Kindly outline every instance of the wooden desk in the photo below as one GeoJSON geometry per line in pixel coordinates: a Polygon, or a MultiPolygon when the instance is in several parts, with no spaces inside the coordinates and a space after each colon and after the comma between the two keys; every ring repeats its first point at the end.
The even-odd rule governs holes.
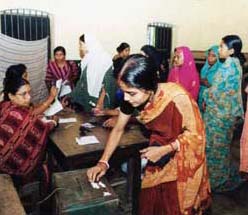
{"type": "Polygon", "coordinates": [[[0,175],[0,206],[0,214],[3,215],[24,215],[26,214],[19,198],[15,188],[12,181],[11,177],[9,175],[1,174],[0,175]]]}
{"type": "MultiPolygon", "coordinates": [[[[72,114],[68,114],[62,117],[77,117],[77,123],[66,124],[60,125],[50,136],[49,151],[51,151],[58,163],[62,168],[64,170],[70,170],[82,168],[90,167],[96,164],[102,154],[110,131],[98,126],[92,129],[92,131],[86,135],[95,135],[100,142],[101,143],[82,146],[77,144],[75,138],[79,136],[79,128],[82,123],[89,122],[90,116],[77,113],[72,114]]],[[[137,214],[138,202],[138,196],[140,189],[140,171],[141,173],[140,155],[139,150],[147,145],[148,141],[142,134],[138,128],[139,127],[135,126],[126,132],[125,132],[120,142],[119,146],[112,157],[110,164],[115,162],[117,160],[124,158],[128,159],[128,199],[132,204],[133,214],[137,214]]]]}

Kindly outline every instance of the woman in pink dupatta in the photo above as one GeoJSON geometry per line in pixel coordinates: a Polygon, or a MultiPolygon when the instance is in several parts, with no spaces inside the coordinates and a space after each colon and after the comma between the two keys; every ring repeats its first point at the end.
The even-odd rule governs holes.
{"type": "Polygon", "coordinates": [[[199,75],[197,71],[193,56],[189,48],[184,46],[181,47],[178,47],[175,49],[173,63],[173,67],[170,72],[168,78],[168,82],[173,82],[181,84],[186,90],[188,92],[189,92],[196,102],[198,96],[200,83],[199,80],[199,75]]]}
{"type": "MultiPolygon", "coordinates": [[[[248,102],[247,105],[245,116],[245,120],[244,124],[241,138],[240,142],[241,146],[240,144],[241,149],[240,150],[240,171],[248,180],[248,110],[248,102]]],[[[248,95],[248,84],[245,89],[245,91],[248,95]]]]}

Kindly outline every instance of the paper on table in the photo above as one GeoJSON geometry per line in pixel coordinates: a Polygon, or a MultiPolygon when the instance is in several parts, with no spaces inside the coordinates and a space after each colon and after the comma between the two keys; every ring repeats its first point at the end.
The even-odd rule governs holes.
{"type": "Polygon", "coordinates": [[[72,117],[73,118],[59,118],[59,123],[68,123],[77,122],[77,119],[72,117]]]}
{"type": "Polygon", "coordinates": [[[45,116],[51,116],[62,110],[63,108],[62,104],[61,104],[57,98],[56,98],[52,105],[44,112],[45,116]]]}
{"type": "Polygon", "coordinates": [[[83,145],[94,144],[99,143],[99,140],[94,136],[84,136],[79,138],[77,137],[76,136],[76,141],[79,145],[83,145]]]}

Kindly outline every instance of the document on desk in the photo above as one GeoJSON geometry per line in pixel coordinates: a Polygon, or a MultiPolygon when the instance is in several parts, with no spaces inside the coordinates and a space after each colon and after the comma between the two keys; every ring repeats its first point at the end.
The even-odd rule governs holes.
{"type": "Polygon", "coordinates": [[[88,136],[78,137],[80,138],[76,137],[76,141],[78,144],[79,145],[83,145],[94,144],[99,143],[99,141],[96,137],[92,135],[93,136],[88,136]]]}
{"type": "Polygon", "coordinates": [[[60,124],[65,123],[70,123],[77,122],[77,119],[74,117],[70,117],[72,118],[59,118],[59,122],[60,124]]]}

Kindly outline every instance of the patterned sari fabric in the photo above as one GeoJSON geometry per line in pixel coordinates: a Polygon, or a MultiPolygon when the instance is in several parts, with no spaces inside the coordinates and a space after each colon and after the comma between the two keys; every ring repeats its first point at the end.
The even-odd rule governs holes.
{"type": "Polygon", "coordinates": [[[211,187],[213,191],[218,192],[233,190],[240,185],[241,180],[239,176],[238,167],[231,162],[231,156],[230,147],[233,135],[233,129],[237,117],[243,117],[243,108],[241,94],[241,86],[242,70],[240,65],[238,59],[229,57],[219,68],[214,77],[212,85],[208,90],[204,92],[204,96],[206,103],[206,110],[203,115],[206,127],[206,131],[207,143],[206,148],[208,167],[209,170],[211,187]]]}
{"type": "Polygon", "coordinates": [[[248,112],[248,108],[246,108],[245,119],[245,120],[244,124],[241,138],[240,143],[240,171],[246,173],[246,177],[247,176],[248,170],[248,112]]]}
{"type": "Polygon", "coordinates": [[[169,162],[162,167],[156,166],[151,166],[147,165],[142,183],[142,188],[140,200],[140,214],[147,214],[154,215],[165,214],[170,215],[189,214],[200,214],[209,205],[210,195],[210,189],[207,172],[205,150],[205,129],[197,105],[188,93],[179,85],[172,83],[160,84],[152,102],[148,104],[144,110],[139,115],[138,120],[145,124],[148,129],[152,132],[150,139],[150,144],[157,143],[161,145],[167,145],[176,140],[180,142],[180,147],[179,151],[172,153],[169,162]],[[158,209],[158,204],[161,207],[158,209]]]}
{"type": "Polygon", "coordinates": [[[32,175],[35,171],[37,167],[41,160],[45,150],[46,140],[47,135],[50,128],[49,124],[44,123],[27,108],[24,108],[13,105],[11,102],[2,102],[0,105],[0,172],[6,173],[14,176],[18,176],[25,179],[32,175]]]}
{"type": "MultiPolygon", "coordinates": [[[[200,75],[201,79],[207,79],[207,80],[211,87],[213,80],[213,78],[217,71],[220,64],[218,57],[218,46],[217,45],[210,47],[210,48],[206,53],[206,57],[208,57],[208,53],[212,50],[217,58],[217,62],[214,65],[210,66],[207,59],[201,71],[200,75]]],[[[204,95],[204,91],[207,91],[208,89],[206,86],[202,85],[201,84],[200,88],[198,100],[199,107],[201,111],[203,111],[202,106],[205,99],[203,96],[204,95]]]]}

